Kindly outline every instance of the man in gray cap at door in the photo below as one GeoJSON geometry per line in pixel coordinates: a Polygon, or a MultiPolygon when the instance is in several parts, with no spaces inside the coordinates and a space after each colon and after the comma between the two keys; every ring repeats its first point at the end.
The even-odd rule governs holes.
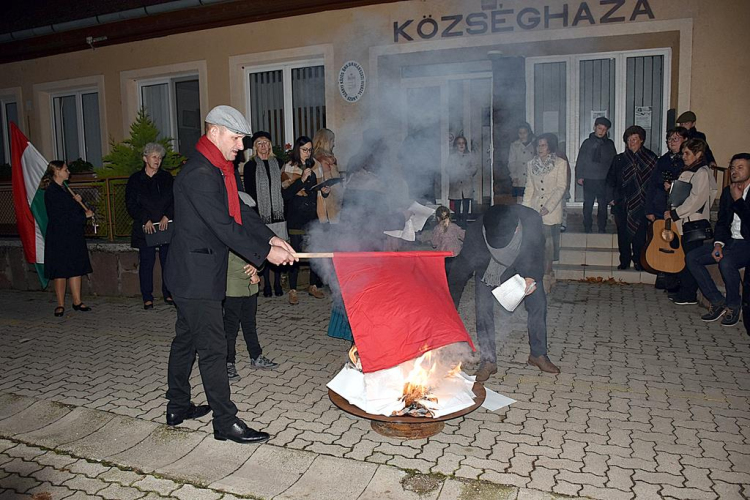
{"type": "Polygon", "coordinates": [[[238,408],[232,403],[226,368],[226,344],[222,316],[222,301],[225,295],[229,248],[257,268],[266,260],[276,265],[289,264],[297,260],[292,248],[265,226],[256,212],[240,201],[238,193],[239,177],[235,172],[233,163],[238,151],[242,150],[242,138],[251,134],[249,123],[240,112],[230,106],[217,106],[208,113],[205,126],[206,132],[198,141],[195,152],[181,170],[174,184],[174,230],[165,278],[177,306],[176,334],[171,346],[169,361],[166,421],[169,426],[178,425],[187,419],[201,418],[213,410],[214,437],[219,440],[230,440],[240,443],[259,443],[269,440],[269,434],[252,429],[236,416],[238,408]],[[197,406],[191,402],[190,376],[197,352],[199,359],[199,368],[208,404],[197,406]]]}

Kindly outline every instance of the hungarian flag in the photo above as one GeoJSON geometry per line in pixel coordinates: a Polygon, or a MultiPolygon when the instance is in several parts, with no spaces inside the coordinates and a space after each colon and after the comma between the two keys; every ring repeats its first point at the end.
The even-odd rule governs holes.
{"type": "Polygon", "coordinates": [[[48,281],[44,276],[44,237],[48,220],[44,200],[44,191],[39,189],[39,183],[47,168],[48,163],[17,127],[15,123],[11,122],[12,190],[18,229],[22,243],[26,260],[35,265],[42,287],[46,288],[48,281]]]}
{"type": "Polygon", "coordinates": [[[466,342],[473,348],[471,340],[455,308],[449,292],[443,259],[452,255],[448,252],[363,252],[359,253],[334,253],[333,260],[345,307],[364,372],[368,373],[393,367],[405,361],[413,359],[428,351],[458,342],[466,342]]]}

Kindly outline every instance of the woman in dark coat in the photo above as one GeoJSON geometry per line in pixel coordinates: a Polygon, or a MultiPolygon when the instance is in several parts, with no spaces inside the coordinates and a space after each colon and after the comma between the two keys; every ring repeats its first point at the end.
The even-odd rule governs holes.
{"type": "Polygon", "coordinates": [[[50,162],[40,184],[40,188],[45,190],[44,197],[48,220],[45,235],[44,263],[45,277],[53,281],[57,300],[57,306],[54,311],[54,315],[60,317],[64,314],[66,287],[69,284],[73,301],[73,310],[90,312],[91,308],[83,304],[81,298],[81,276],[92,272],[84,232],[86,220],[94,215],[90,210],[85,210],[80,206],[81,199],[80,195],[72,196],[63,183],[68,180],[70,173],[67,166],[63,161],[56,160],[50,162]]]}
{"type": "MultiPolygon", "coordinates": [[[[270,133],[258,131],[251,138],[251,144],[253,155],[244,166],[244,184],[245,190],[256,202],[254,209],[258,212],[265,224],[281,239],[289,240],[284,213],[284,202],[281,185],[281,167],[273,152],[270,133]]],[[[283,292],[281,284],[281,270],[277,266],[273,266],[267,263],[261,271],[264,285],[263,293],[264,297],[271,297],[272,293],[270,278],[270,270],[274,271],[274,287],[273,291],[276,296],[282,296],[283,292]]]]}
{"type": "MultiPolygon", "coordinates": [[[[173,188],[173,175],[159,168],[167,150],[159,143],[149,143],[144,147],[143,154],[144,168],[130,176],[126,188],[126,208],[133,220],[131,235],[131,247],[139,249],[139,270],[140,286],[145,309],[153,309],[153,272],[156,256],[156,246],[147,246],[144,232],[150,234],[166,230],[174,215],[173,188]]],[[[163,277],[167,259],[169,244],[159,245],[159,257],[163,277]]],[[[162,292],[165,302],[170,305],[175,304],[162,277],[162,292]]]]}

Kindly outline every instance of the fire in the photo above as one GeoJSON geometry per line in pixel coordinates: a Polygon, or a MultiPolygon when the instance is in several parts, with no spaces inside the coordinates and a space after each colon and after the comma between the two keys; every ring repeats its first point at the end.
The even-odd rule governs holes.
{"type": "Polygon", "coordinates": [[[462,364],[460,361],[453,369],[449,370],[446,376],[447,378],[457,376],[461,372],[462,364]]]}

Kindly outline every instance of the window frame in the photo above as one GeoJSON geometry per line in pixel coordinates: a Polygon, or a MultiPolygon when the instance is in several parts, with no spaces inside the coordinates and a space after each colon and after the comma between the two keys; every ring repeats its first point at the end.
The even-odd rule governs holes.
{"type": "MultiPolygon", "coordinates": [[[[59,146],[58,137],[59,133],[55,116],[55,99],[65,97],[74,96],[76,100],[76,111],[78,142],[80,158],[85,161],[89,162],[86,145],[83,110],[83,102],[82,95],[96,93],[97,97],[99,119],[100,125],[102,122],[102,107],[103,105],[101,91],[97,86],[87,86],[78,88],[58,91],[49,93],[50,113],[50,119],[52,138],[53,154],[55,158],[62,158],[73,161],[78,159],[64,158],[63,151],[59,151],[59,146]]],[[[105,144],[101,143],[101,131],[98,131],[102,156],[106,155],[105,144]]],[[[94,165],[95,168],[101,166],[94,165]]]]}
{"type": "Polygon", "coordinates": [[[138,111],[143,108],[143,95],[142,91],[143,87],[156,85],[167,84],[168,96],[170,130],[167,136],[171,138],[172,149],[179,152],[178,119],[176,110],[177,106],[176,93],[175,84],[179,82],[197,80],[199,87],[199,97],[200,93],[201,80],[199,72],[188,72],[178,73],[151,78],[145,78],[136,80],[136,96],[138,107],[138,111]]]}
{"type": "MultiPolygon", "coordinates": [[[[9,122],[8,121],[6,107],[9,104],[15,104],[16,106],[17,114],[19,114],[19,122],[21,117],[19,108],[20,104],[17,96],[12,94],[0,93],[0,131],[2,131],[2,136],[4,157],[0,158],[0,162],[7,164],[11,164],[11,153],[10,149],[11,145],[10,130],[8,126],[9,122]]],[[[20,129],[21,123],[15,123],[20,129]]]]}
{"type": "MultiPolygon", "coordinates": [[[[302,68],[317,66],[323,66],[325,74],[324,83],[326,83],[329,76],[324,57],[315,57],[280,63],[253,65],[243,67],[244,88],[246,107],[246,114],[248,121],[252,123],[252,112],[250,82],[250,75],[256,73],[282,70],[284,118],[284,139],[282,147],[286,144],[293,144],[296,137],[294,137],[294,119],[292,111],[293,107],[292,83],[292,70],[302,68]]],[[[327,97],[327,89],[325,89],[323,95],[324,102],[328,116],[329,103],[327,97]]]]}

